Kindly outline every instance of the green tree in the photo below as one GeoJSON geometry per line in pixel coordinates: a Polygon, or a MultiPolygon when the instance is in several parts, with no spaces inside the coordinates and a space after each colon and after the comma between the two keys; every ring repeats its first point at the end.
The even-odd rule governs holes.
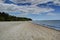
{"type": "Polygon", "coordinates": [[[32,21],[32,19],[23,17],[18,17],[10,15],[9,14],[4,12],[0,12],[0,21],[32,21]]]}

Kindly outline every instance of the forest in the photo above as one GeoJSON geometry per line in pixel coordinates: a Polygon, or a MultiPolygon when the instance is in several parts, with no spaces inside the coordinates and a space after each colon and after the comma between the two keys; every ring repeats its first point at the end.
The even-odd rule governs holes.
{"type": "Polygon", "coordinates": [[[0,12],[0,21],[32,21],[32,19],[30,18],[22,17],[18,17],[10,15],[9,14],[4,12],[0,12]]]}

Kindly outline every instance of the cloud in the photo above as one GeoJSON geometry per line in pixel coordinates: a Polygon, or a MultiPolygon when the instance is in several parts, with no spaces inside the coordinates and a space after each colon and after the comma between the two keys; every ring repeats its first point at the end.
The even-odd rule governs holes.
{"type": "Polygon", "coordinates": [[[6,0],[0,0],[0,11],[3,12],[19,12],[27,14],[29,13],[36,14],[48,12],[54,11],[54,9],[50,8],[45,8],[37,7],[36,5],[40,3],[45,3],[49,1],[52,1],[50,0],[9,0],[15,3],[19,3],[23,2],[21,3],[27,2],[31,2],[33,4],[29,6],[19,6],[15,4],[7,4],[3,2],[6,0]]]}
{"type": "Polygon", "coordinates": [[[29,2],[33,4],[34,5],[45,3],[52,1],[53,3],[58,4],[60,5],[60,0],[9,0],[17,4],[20,3],[24,3],[29,2]]]}
{"type": "Polygon", "coordinates": [[[24,3],[28,2],[34,5],[44,3],[51,1],[53,0],[9,0],[17,4],[20,3],[24,3]]]}
{"type": "Polygon", "coordinates": [[[3,12],[1,11],[8,12],[18,12],[27,13],[31,13],[36,14],[46,12],[54,11],[54,9],[50,8],[41,8],[36,6],[30,5],[32,6],[20,6],[12,4],[8,4],[0,3],[0,11],[3,12]]]}
{"type": "Polygon", "coordinates": [[[6,0],[0,0],[0,3],[2,3],[6,0]]]}
{"type": "Polygon", "coordinates": [[[8,11],[15,11],[19,8],[16,7],[19,7],[13,4],[8,4],[0,3],[0,11],[8,12],[6,11],[10,12],[8,11]]]}
{"type": "Polygon", "coordinates": [[[9,0],[15,3],[24,3],[34,1],[32,0],[9,0]]]}
{"type": "Polygon", "coordinates": [[[50,8],[42,8],[34,6],[32,6],[31,8],[30,6],[29,12],[35,14],[37,14],[47,12],[54,11],[54,9],[50,8]]]}
{"type": "Polygon", "coordinates": [[[52,16],[56,16],[56,14],[52,13],[48,13],[45,15],[52,16]]]}
{"type": "Polygon", "coordinates": [[[60,0],[55,0],[54,2],[55,4],[60,6],[60,0]]]}

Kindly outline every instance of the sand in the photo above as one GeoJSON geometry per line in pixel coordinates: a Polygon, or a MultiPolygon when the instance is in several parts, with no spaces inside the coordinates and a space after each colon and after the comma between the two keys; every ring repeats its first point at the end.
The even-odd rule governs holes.
{"type": "Polygon", "coordinates": [[[34,24],[30,22],[0,22],[0,40],[60,40],[60,31],[58,31],[51,29],[38,25],[34,24]]]}

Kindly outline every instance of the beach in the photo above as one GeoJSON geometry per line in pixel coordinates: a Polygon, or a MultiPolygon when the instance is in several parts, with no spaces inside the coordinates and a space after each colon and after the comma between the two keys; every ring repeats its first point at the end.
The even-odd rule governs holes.
{"type": "Polygon", "coordinates": [[[0,22],[0,40],[60,40],[60,31],[55,31],[57,30],[47,28],[36,24],[31,23],[33,22],[25,21],[22,22],[20,21],[16,22],[0,22]]]}

